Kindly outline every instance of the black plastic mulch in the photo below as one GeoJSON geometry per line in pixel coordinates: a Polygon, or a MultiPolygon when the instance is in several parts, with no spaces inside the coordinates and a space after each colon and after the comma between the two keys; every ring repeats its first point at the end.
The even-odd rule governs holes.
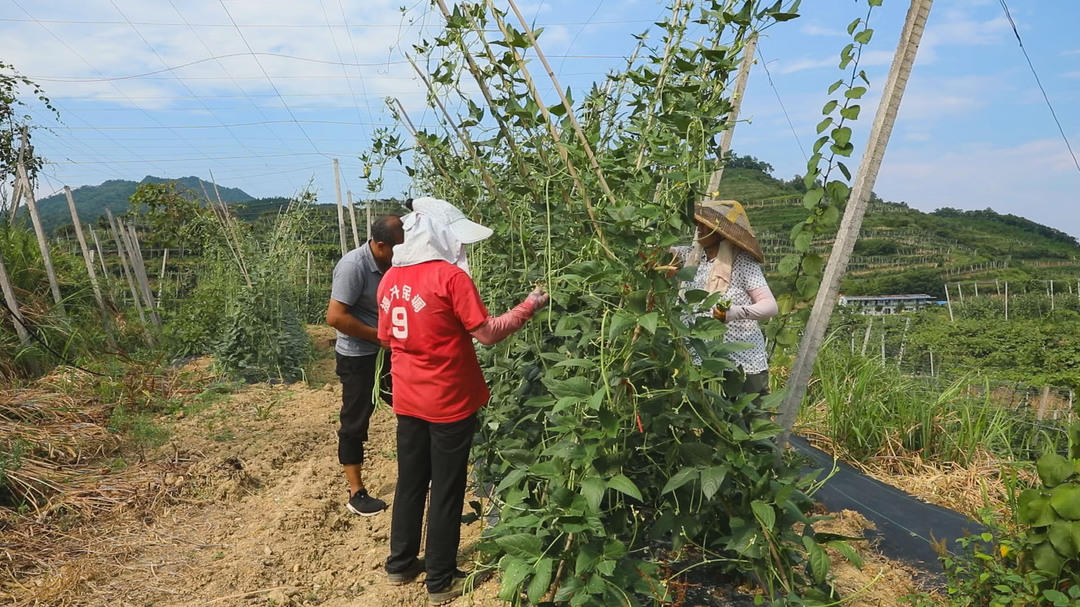
{"type": "MultiPolygon", "coordinates": [[[[937,505],[926,503],[907,493],[867,476],[845,463],[837,461],[835,473],[815,495],[814,499],[834,513],[844,509],[857,511],[875,524],[876,530],[867,530],[868,539],[874,541],[879,551],[889,558],[906,563],[930,574],[927,582],[933,585],[944,584],[943,568],[931,543],[945,541],[946,548],[952,553],[958,550],[957,538],[984,533],[985,527],[964,515],[937,505]]],[[[790,441],[793,447],[813,461],[815,467],[830,471],[835,463],[832,456],[811,446],[804,438],[793,435],[790,441]]]]}

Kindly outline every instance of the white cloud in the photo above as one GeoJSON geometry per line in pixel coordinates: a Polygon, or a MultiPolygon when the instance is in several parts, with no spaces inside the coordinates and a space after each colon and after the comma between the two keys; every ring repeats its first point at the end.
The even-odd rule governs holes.
{"type": "Polygon", "coordinates": [[[1080,205],[1076,204],[1076,168],[1061,139],[1047,138],[1008,147],[998,147],[982,143],[970,144],[946,153],[930,149],[923,145],[894,145],[886,155],[875,190],[887,199],[908,201],[926,210],[945,206],[967,209],[992,208],[999,212],[1016,214],[1080,236],[1080,205]]]}
{"type": "Polygon", "coordinates": [[[836,37],[842,37],[846,35],[842,30],[824,27],[815,23],[808,23],[803,25],[800,29],[801,33],[811,36],[836,37]]]}

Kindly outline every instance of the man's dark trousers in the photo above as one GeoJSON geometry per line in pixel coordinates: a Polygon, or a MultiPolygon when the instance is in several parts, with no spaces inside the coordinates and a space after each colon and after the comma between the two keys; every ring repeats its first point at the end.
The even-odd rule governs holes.
{"type": "MultiPolygon", "coordinates": [[[[339,463],[343,465],[355,465],[362,464],[364,460],[364,444],[368,439],[370,419],[376,405],[372,397],[375,381],[378,353],[360,356],[345,356],[339,353],[336,356],[336,372],[342,382],[342,407],[340,413],[339,441],[338,448],[339,463]]],[[[385,358],[381,386],[382,396],[388,403],[391,399],[390,356],[386,354],[385,358]]]]}
{"type": "Polygon", "coordinates": [[[466,484],[468,459],[476,424],[476,413],[460,421],[448,423],[436,423],[398,414],[397,438],[398,480],[394,498],[390,542],[390,555],[385,566],[388,572],[397,573],[407,569],[419,553],[424,508],[430,482],[430,501],[425,552],[427,589],[431,592],[440,592],[452,583],[457,564],[461,520],[466,484]]]}

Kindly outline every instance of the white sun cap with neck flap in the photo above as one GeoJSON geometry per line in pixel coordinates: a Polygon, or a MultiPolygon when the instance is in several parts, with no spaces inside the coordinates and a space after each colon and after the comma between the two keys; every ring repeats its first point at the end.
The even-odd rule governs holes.
{"type": "Polygon", "coordinates": [[[429,197],[415,198],[412,202],[413,211],[431,216],[437,224],[441,224],[449,228],[461,244],[470,244],[484,240],[492,235],[493,231],[489,228],[469,220],[463,212],[445,200],[429,197]]]}
{"type": "Polygon", "coordinates": [[[469,273],[468,262],[464,245],[481,241],[494,234],[491,229],[471,221],[458,209],[445,200],[426,197],[414,199],[411,204],[412,212],[402,218],[405,237],[404,242],[394,248],[393,266],[408,266],[435,260],[443,260],[457,265],[469,273]]]}

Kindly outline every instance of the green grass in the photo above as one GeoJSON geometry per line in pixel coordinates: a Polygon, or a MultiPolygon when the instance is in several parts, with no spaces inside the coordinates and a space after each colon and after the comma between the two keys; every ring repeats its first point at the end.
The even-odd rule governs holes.
{"type": "Polygon", "coordinates": [[[1025,413],[1001,407],[994,403],[989,389],[979,390],[981,379],[965,376],[943,385],[905,375],[893,365],[885,364],[878,358],[849,353],[837,340],[830,340],[818,360],[801,419],[803,425],[830,438],[844,459],[863,461],[885,455],[919,454],[923,459],[966,466],[983,451],[1008,460],[1032,459],[1045,449],[1058,449],[1065,437],[1050,426],[1037,423],[1025,413]]]}

